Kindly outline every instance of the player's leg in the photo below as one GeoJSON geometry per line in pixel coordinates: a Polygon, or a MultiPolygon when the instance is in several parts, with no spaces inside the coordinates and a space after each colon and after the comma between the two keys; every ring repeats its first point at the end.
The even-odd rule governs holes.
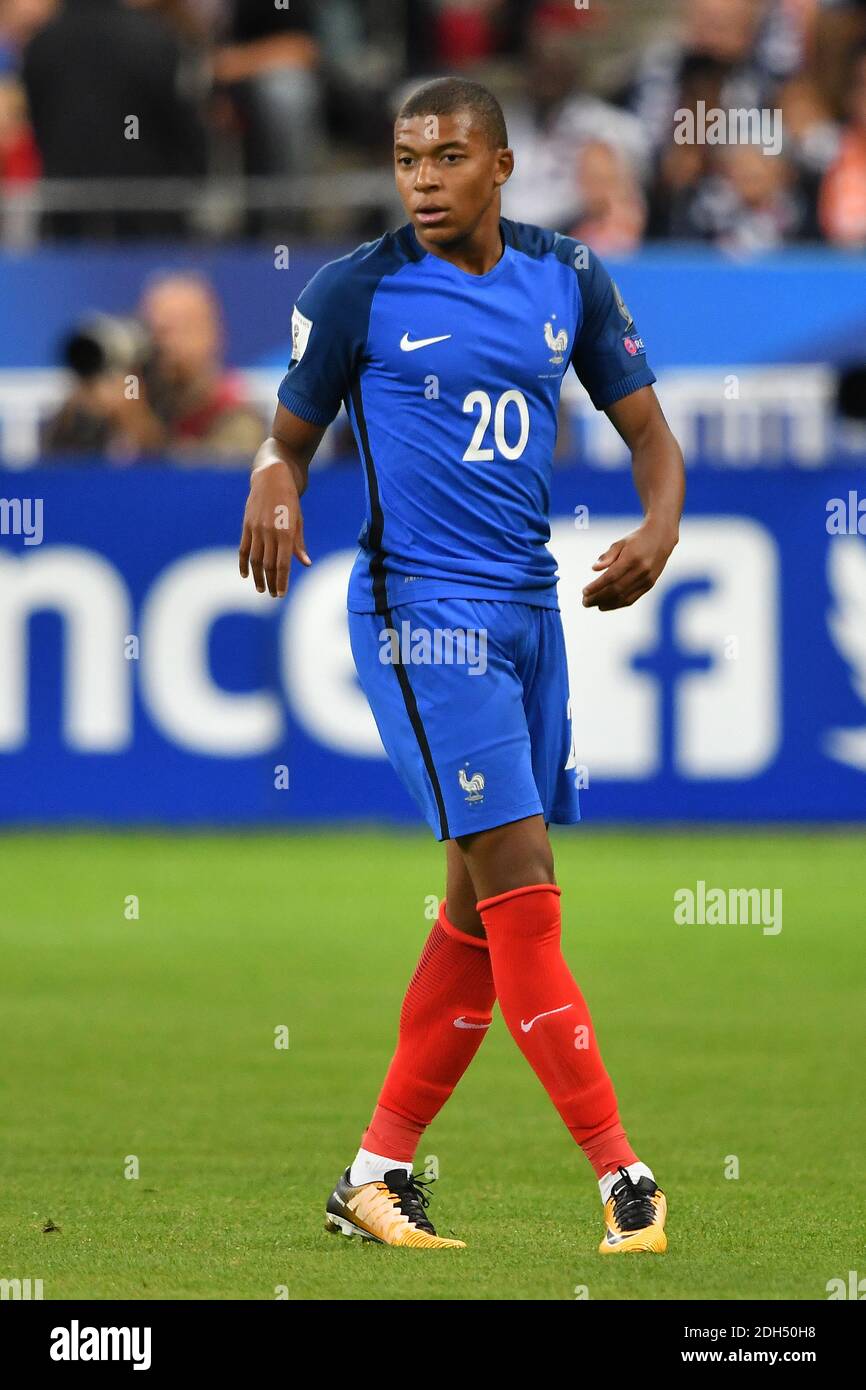
{"type": "MultiPolygon", "coordinates": [[[[486,940],[476,934],[462,931],[448,917],[447,899],[443,901],[401,1005],[397,1045],[369,1124],[361,1139],[361,1146],[328,1204],[328,1228],[381,1240],[386,1243],[435,1248],[462,1243],[438,1238],[423,1209],[426,1200],[419,1179],[412,1177],[413,1160],[422,1135],[452,1093],[476,1053],[490,1025],[495,994],[486,940]]],[[[458,879],[468,877],[464,868],[458,879]]]]}
{"type": "Polygon", "coordinates": [[[619,1122],[613,1085],[603,1064],[586,1002],[564,959],[561,945],[560,888],[555,884],[552,852],[543,816],[539,815],[461,838],[460,845],[471,877],[479,892],[478,908],[486,931],[499,1004],[509,1030],[539,1076],[570,1131],[599,1175],[636,1160],[619,1122]]]}
{"type": "Polygon", "coordinates": [[[450,922],[461,931],[482,940],[487,939],[484,927],[476,906],[479,896],[468,870],[463,852],[454,840],[446,840],[445,844],[446,856],[446,900],[444,905],[450,922]]]}
{"type": "Polygon", "coordinates": [[[545,813],[460,839],[471,878],[479,892],[478,906],[487,934],[497,995],[505,1021],[596,1173],[607,1220],[601,1250],[664,1249],[665,1197],[656,1187],[651,1170],[639,1162],[623,1130],[612,1082],[604,1066],[586,1002],[563,956],[561,946],[561,893],[556,883],[545,819],[571,823],[579,818],[576,784],[577,763],[571,732],[567,666],[560,618],[557,612],[536,610],[533,618],[534,640],[522,670],[527,726],[532,746],[533,771],[545,813]]]}
{"type": "Polygon", "coordinates": [[[499,1002],[506,1024],[548,1092],[574,1138],[599,1174],[636,1160],[619,1122],[615,1093],[598,1048],[587,1005],[565,961],[561,946],[560,888],[555,884],[553,854],[542,814],[461,838],[459,842],[471,877],[479,892],[478,909],[486,930],[499,1002]]]}
{"type": "MultiPolygon", "coordinates": [[[[477,1051],[489,1027],[495,994],[484,932],[475,904],[478,897],[458,847],[446,838],[446,894],[402,1003],[396,1048],[370,1122],[362,1138],[359,1151],[332,1196],[328,1210],[329,1227],[402,1244],[440,1244],[424,1214],[411,1166],[421,1135],[453,1091],[477,1051]],[[351,1212],[341,1211],[341,1204],[351,1204],[351,1212]]],[[[435,673],[425,701],[423,676],[414,670],[407,703],[408,674],[398,675],[380,662],[382,619],[374,615],[351,615],[350,630],[355,661],[391,761],[442,839],[439,805],[429,774],[430,752],[426,728],[419,731],[416,691],[430,723],[427,706],[441,697],[447,707],[454,699],[439,687],[452,682],[454,673],[435,673]]],[[[412,605],[416,624],[423,620],[417,605],[412,605]]],[[[429,732],[435,743],[437,736],[434,720],[429,732]]]]}
{"type": "Polygon", "coordinates": [[[369,1125],[350,1171],[353,1183],[381,1180],[385,1172],[398,1165],[410,1172],[423,1133],[447,1101],[477,1051],[490,1024],[495,994],[487,945],[475,903],[477,895],[459,848],[450,840],[446,844],[446,894],[405,995],[401,1009],[397,1045],[369,1125]]]}
{"type": "Polygon", "coordinates": [[[506,1025],[547,1092],[572,1135],[595,1169],[607,1218],[603,1249],[665,1249],[663,1195],[657,1190],[651,1170],[639,1162],[628,1141],[619,1116],[615,1089],[602,1059],[588,1006],[562,954],[561,941],[560,889],[553,881],[553,861],[543,817],[537,816],[460,839],[470,876],[479,889],[478,909],[486,931],[496,995],[506,1025]]]}
{"type": "Polygon", "coordinates": [[[411,1178],[414,1156],[424,1131],[448,1099],[476,1053],[490,1025],[495,994],[487,945],[475,903],[475,890],[458,847],[451,841],[446,842],[447,862],[446,894],[407,990],[401,1009],[397,1046],[360,1149],[332,1196],[327,1217],[329,1228],[405,1244],[426,1246],[452,1244],[437,1237],[422,1208],[423,1192],[416,1197],[418,1179],[411,1178]]]}

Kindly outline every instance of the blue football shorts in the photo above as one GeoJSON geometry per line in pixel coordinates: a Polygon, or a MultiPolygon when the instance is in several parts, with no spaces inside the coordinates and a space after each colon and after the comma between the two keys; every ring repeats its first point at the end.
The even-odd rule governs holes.
{"type": "Polygon", "coordinates": [[[580,820],[576,758],[571,727],[571,708],[565,647],[559,610],[517,602],[456,598],[403,603],[383,614],[349,612],[350,641],[357,672],[391,763],[439,840],[455,838],[541,813],[547,822],[571,824],[580,820]]]}

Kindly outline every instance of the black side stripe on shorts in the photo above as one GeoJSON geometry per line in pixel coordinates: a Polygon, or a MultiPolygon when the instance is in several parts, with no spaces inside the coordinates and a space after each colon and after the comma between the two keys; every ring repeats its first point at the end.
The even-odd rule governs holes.
{"type": "MultiPolygon", "coordinates": [[[[371,506],[371,526],[367,542],[371,550],[370,570],[376,613],[383,617],[387,627],[394,629],[394,623],[387,599],[383,541],[384,518],[379,497],[378,483],[369,440],[359,381],[356,376],[351,389],[352,401],[360,435],[371,506]]],[[[405,705],[434,794],[443,838],[451,838],[443,795],[427,737],[407,671],[401,659],[393,665],[398,680],[405,705]]]]}

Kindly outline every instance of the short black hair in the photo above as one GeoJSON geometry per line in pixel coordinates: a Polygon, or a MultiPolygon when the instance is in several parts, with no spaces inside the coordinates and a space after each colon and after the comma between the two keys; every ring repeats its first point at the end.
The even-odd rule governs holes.
{"type": "Polygon", "coordinates": [[[499,101],[488,89],[479,83],[464,78],[446,77],[427,82],[408,97],[398,111],[397,120],[430,115],[452,115],[465,110],[471,113],[476,123],[483,131],[491,148],[508,148],[508,139],[505,118],[499,101]]]}

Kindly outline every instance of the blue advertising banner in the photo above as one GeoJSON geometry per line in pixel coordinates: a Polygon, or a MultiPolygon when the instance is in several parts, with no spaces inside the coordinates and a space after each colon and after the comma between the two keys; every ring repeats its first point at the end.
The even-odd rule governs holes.
{"type": "MultiPolygon", "coordinates": [[[[644,250],[630,259],[604,258],[636,316],[654,369],[697,368],[722,363],[753,364],[863,361],[866,338],[866,278],[862,256],[827,250],[794,250],[738,262],[710,249],[675,246],[644,250]]],[[[209,278],[224,309],[228,361],[232,366],[284,369],[291,352],[291,306],[304,285],[321,265],[353,249],[351,245],[200,247],[148,246],[43,248],[29,253],[0,253],[0,369],[52,367],[59,362],[60,344],[74,326],[96,311],[119,315],[134,313],[149,278],[161,272],[194,270],[209,278]]]]}
{"type": "MultiPolygon", "coordinates": [[[[362,483],[358,467],[339,465],[314,473],[305,501],[306,540],[314,565],[294,576],[287,601],[275,602],[238,578],[237,547],[247,479],[235,472],[48,470],[0,473],[0,820],[5,823],[268,824],[367,818],[417,822],[419,814],[387,762],[352,665],[345,622],[345,592],[362,513],[362,483]]],[[[573,726],[585,821],[859,820],[866,818],[866,484],[858,471],[711,473],[692,474],[680,544],[657,588],[631,608],[610,614],[581,608],[580,592],[599,553],[638,522],[639,512],[628,476],[568,468],[555,473],[551,547],[560,565],[560,604],[568,646],[573,726]]]]}

